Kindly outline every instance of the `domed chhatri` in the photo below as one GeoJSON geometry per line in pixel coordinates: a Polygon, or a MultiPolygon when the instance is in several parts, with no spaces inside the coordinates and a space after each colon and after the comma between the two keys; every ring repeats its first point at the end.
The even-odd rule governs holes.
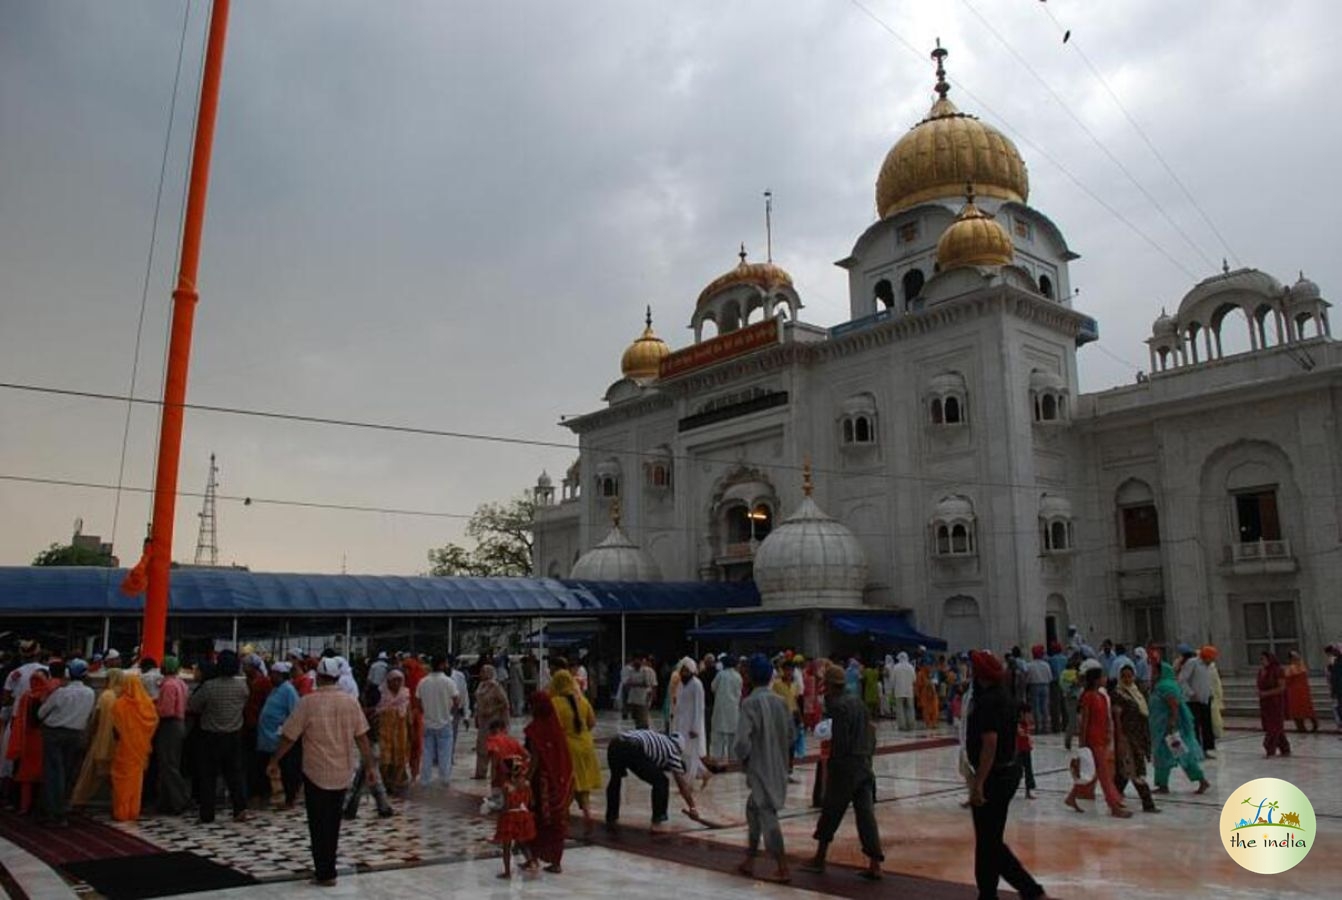
{"type": "Polygon", "coordinates": [[[862,545],[849,529],[822,511],[812,498],[811,470],[809,462],[804,465],[803,499],[799,507],[764,539],[754,557],[754,579],[765,606],[811,607],[861,605],[869,567],[862,545]]]}
{"type": "Polygon", "coordinates": [[[1162,336],[1173,335],[1177,333],[1178,329],[1177,323],[1173,318],[1169,316],[1166,310],[1162,308],[1161,315],[1153,322],[1152,331],[1154,335],[1162,336]]]}
{"type": "Polygon", "coordinates": [[[644,332],[624,352],[621,362],[621,369],[624,376],[641,384],[653,381],[658,377],[661,360],[670,355],[670,347],[653,332],[650,305],[646,313],[644,332]]]}
{"type": "Polygon", "coordinates": [[[740,261],[738,265],[731,270],[716,278],[705,287],[699,296],[696,306],[702,307],[723,291],[729,288],[744,284],[752,285],[766,292],[782,287],[792,287],[793,282],[789,273],[772,262],[748,263],[745,249],[743,244],[738,254],[740,261]]]}
{"type": "Polygon", "coordinates": [[[926,117],[901,138],[887,154],[876,182],[876,207],[882,219],[922,202],[956,196],[967,181],[975,182],[982,196],[1023,203],[1028,199],[1029,185],[1026,166],[1015,144],[998,130],[959,110],[947,97],[950,87],[945,78],[944,60],[948,53],[939,43],[931,55],[937,62],[936,100],[926,117]]]}
{"type": "Polygon", "coordinates": [[[937,261],[943,271],[968,266],[1008,266],[1014,258],[1014,248],[1010,237],[1002,226],[991,216],[979,209],[974,202],[976,186],[972,183],[965,186],[966,203],[953,223],[945,231],[938,242],[937,261]]]}
{"type": "Polygon", "coordinates": [[[656,561],[629,538],[620,528],[620,508],[618,499],[611,504],[612,527],[605,539],[578,559],[571,569],[570,578],[583,581],[626,582],[657,582],[662,580],[662,574],[656,561]]]}

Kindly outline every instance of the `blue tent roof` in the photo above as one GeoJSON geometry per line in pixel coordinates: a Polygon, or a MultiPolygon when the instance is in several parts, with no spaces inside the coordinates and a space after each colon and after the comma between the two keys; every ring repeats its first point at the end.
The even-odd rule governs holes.
{"type": "Polygon", "coordinates": [[[946,641],[919,632],[908,623],[905,614],[897,613],[856,612],[826,613],[826,618],[833,627],[846,634],[867,636],[884,643],[901,646],[914,646],[921,645],[933,650],[946,650],[946,641]]]}
{"type": "MultiPolygon", "coordinates": [[[[239,569],[180,568],[172,571],[170,583],[170,612],[176,614],[256,615],[481,614],[519,613],[534,614],[680,612],[759,605],[753,584],[564,582],[554,579],[522,578],[425,577],[260,573],[239,569]]],[[[0,567],[0,614],[57,614],[138,615],[143,608],[143,598],[127,598],[118,590],[127,570],[90,567],[0,567]]]]}
{"type": "Polygon", "coordinates": [[[722,617],[687,632],[687,636],[696,639],[766,637],[791,625],[795,619],[795,615],[763,614],[751,614],[747,613],[722,617]]]}

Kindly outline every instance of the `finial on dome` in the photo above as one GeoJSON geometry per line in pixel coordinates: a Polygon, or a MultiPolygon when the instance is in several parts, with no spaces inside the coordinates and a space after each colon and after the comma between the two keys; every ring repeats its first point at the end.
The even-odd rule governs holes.
{"type": "Polygon", "coordinates": [[[971,180],[966,183],[965,191],[966,201],[968,205],[973,205],[976,194],[974,184],[971,180]]]}
{"type": "Polygon", "coordinates": [[[811,497],[813,493],[814,486],[812,478],[812,467],[809,455],[804,458],[802,469],[803,479],[803,485],[802,487],[804,496],[811,497]]]}
{"type": "Polygon", "coordinates": [[[1222,264],[1222,268],[1223,274],[1229,274],[1230,270],[1229,264],[1227,259],[1223,257],[1222,264]]]}
{"type": "Polygon", "coordinates": [[[740,261],[740,265],[746,265],[747,253],[743,242],[741,242],[740,247],[738,254],[740,261]]]}
{"type": "Polygon", "coordinates": [[[613,529],[619,529],[621,521],[621,502],[618,496],[611,501],[610,514],[613,529]]]}
{"type": "Polygon", "coordinates": [[[652,320],[650,303],[646,306],[645,325],[650,329],[652,325],[652,320]]]}
{"type": "Polygon", "coordinates": [[[945,81],[946,72],[944,65],[944,59],[949,55],[949,51],[943,48],[938,37],[936,41],[936,47],[931,53],[931,58],[936,61],[937,66],[936,70],[937,82],[935,86],[935,91],[942,101],[946,99],[951,86],[945,81]]]}

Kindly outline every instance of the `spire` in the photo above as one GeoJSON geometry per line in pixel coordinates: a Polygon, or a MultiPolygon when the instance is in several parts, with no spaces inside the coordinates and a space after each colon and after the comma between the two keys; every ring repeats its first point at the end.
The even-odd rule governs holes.
{"type": "Polygon", "coordinates": [[[945,81],[946,72],[944,65],[944,59],[949,55],[949,51],[943,48],[938,37],[936,41],[936,47],[931,53],[931,58],[936,61],[937,66],[936,70],[937,82],[934,89],[941,101],[945,101],[951,86],[945,81]]]}
{"type": "Polygon", "coordinates": [[[744,266],[746,264],[747,254],[744,244],[744,242],[741,242],[739,251],[738,255],[740,260],[740,265],[744,266]]]}
{"type": "Polygon", "coordinates": [[[648,329],[651,329],[652,323],[651,308],[649,303],[646,308],[645,324],[648,329]]]}
{"type": "Polygon", "coordinates": [[[812,496],[814,487],[812,477],[812,467],[809,455],[804,458],[802,470],[803,478],[803,494],[808,498],[812,496]]]}
{"type": "Polygon", "coordinates": [[[772,202],[772,190],[766,189],[763,194],[765,201],[766,246],[766,261],[772,263],[772,233],[771,224],[772,202]]]}

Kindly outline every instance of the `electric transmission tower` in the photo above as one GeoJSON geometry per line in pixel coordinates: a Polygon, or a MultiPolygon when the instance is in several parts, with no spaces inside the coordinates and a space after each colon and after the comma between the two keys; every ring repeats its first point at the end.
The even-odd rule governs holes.
{"type": "Polygon", "coordinates": [[[216,504],[217,478],[218,470],[216,464],[215,455],[211,453],[209,473],[203,503],[202,511],[198,513],[200,524],[194,562],[198,566],[218,566],[216,504]]]}

